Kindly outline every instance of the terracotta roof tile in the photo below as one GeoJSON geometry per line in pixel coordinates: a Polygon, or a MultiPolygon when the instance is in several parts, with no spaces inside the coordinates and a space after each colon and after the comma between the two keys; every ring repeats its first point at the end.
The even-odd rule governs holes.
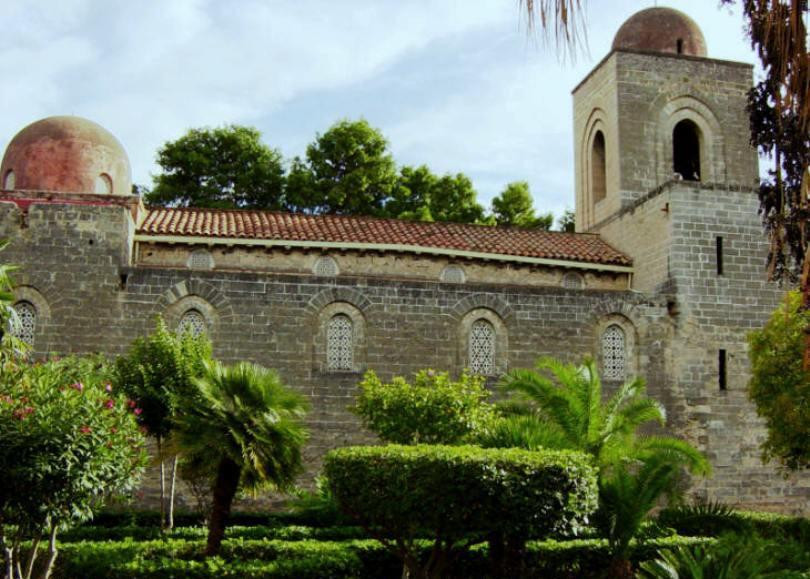
{"type": "Polygon", "coordinates": [[[378,244],[436,248],[489,254],[553,259],[611,265],[629,266],[632,262],[629,258],[606,243],[598,235],[565,233],[526,229],[450,223],[421,222],[354,216],[312,215],[257,211],[178,208],[154,208],[149,210],[138,231],[142,235],[196,236],[204,237],[378,244]]]}

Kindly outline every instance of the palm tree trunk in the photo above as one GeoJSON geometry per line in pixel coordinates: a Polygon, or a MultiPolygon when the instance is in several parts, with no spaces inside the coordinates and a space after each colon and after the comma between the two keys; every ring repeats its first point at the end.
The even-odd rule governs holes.
{"type": "Polygon", "coordinates": [[[218,554],[223,540],[227,521],[230,514],[233,499],[237,491],[241,472],[240,465],[224,455],[218,466],[216,480],[213,492],[213,502],[209,526],[209,530],[205,555],[214,556],[218,554]]]}

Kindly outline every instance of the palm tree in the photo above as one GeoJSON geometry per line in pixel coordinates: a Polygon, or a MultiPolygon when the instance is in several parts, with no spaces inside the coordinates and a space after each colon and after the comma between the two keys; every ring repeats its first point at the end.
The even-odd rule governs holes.
{"type": "Polygon", "coordinates": [[[239,488],[255,491],[267,487],[284,490],[292,486],[295,476],[301,468],[301,449],[308,435],[300,421],[306,410],[306,404],[302,396],[286,388],[275,372],[254,364],[244,363],[228,366],[213,362],[207,364],[203,376],[194,380],[195,388],[187,407],[177,414],[176,441],[188,457],[207,463],[216,474],[213,486],[213,499],[206,550],[206,556],[216,555],[219,551],[233,500],[239,488]]]}
{"type": "Polygon", "coordinates": [[[536,370],[516,370],[507,375],[501,383],[504,389],[515,394],[523,409],[497,423],[484,442],[488,446],[519,446],[530,449],[540,447],[581,450],[593,455],[599,467],[612,464],[631,456],[641,459],[653,455],[667,456],[671,461],[686,465],[694,474],[708,474],[709,465],[704,456],[685,441],[665,436],[639,436],[638,429],[649,423],[665,424],[665,410],[658,402],[646,396],[644,379],[636,378],[627,381],[606,401],[602,402],[602,385],[593,360],[587,358],[582,365],[565,364],[550,358],[542,358],[536,362],[536,370]]]}
{"type": "Polygon", "coordinates": [[[644,520],[665,494],[674,494],[683,466],[695,474],[708,474],[710,467],[705,457],[685,441],[665,436],[642,436],[637,431],[648,423],[665,424],[665,410],[659,403],[647,397],[643,379],[634,378],[626,382],[607,400],[603,401],[602,385],[593,360],[586,359],[582,365],[564,364],[551,358],[541,358],[536,364],[536,370],[514,370],[502,380],[502,387],[515,395],[509,404],[511,414],[496,422],[480,443],[484,446],[507,447],[573,449],[591,454],[599,468],[600,506],[596,522],[610,542],[613,557],[611,577],[632,577],[632,568],[628,558],[630,540],[637,535],[644,520]]]}

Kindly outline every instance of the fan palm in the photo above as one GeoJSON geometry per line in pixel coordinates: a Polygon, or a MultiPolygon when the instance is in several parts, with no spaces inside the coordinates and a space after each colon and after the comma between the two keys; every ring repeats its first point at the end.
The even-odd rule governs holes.
{"type": "Polygon", "coordinates": [[[207,364],[203,376],[194,380],[195,387],[190,400],[177,418],[176,441],[188,457],[199,458],[214,467],[215,477],[206,555],[215,555],[219,552],[232,502],[239,488],[254,491],[269,487],[283,490],[290,487],[301,466],[301,449],[308,434],[299,421],[307,409],[303,397],[284,386],[275,372],[254,364],[244,363],[228,366],[213,362],[207,364]]]}
{"type": "Polygon", "coordinates": [[[613,464],[630,456],[643,458],[655,455],[667,457],[673,462],[685,465],[695,474],[707,474],[710,468],[704,456],[685,441],[665,436],[640,436],[637,432],[642,426],[652,423],[665,424],[665,410],[658,402],[646,396],[645,382],[640,378],[634,378],[624,383],[607,401],[603,402],[602,384],[593,360],[587,358],[582,365],[566,364],[550,358],[541,358],[536,364],[536,370],[516,370],[507,375],[502,382],[502,387],[527,403],[528,414],[506,417],[502,423],[495,426],[490,436],[496,438],[500,434],[504,440],[513,440],[511,445],[529,448],[540,446],[581,450],[592,455],[600,466],[613,464]]]}
{"type": "Polygon", "coordinates": [[[602,386],[594,361],[587,358],[582,365],[565,364],[550,358],[540,358],[534,370],[515,370],[505,377],[501,385],[513,395],[509,415],[496,422],[480,443],[485,446],[518,446],[533,450],[541,447],[580,450],[593,456],[599,470],[600,506],[598,518],[604,534],[610,541],[614,558],[611,577],[632,576],[632,568],[627,558],[630,540],[637,535],[644,520],[663,495],[674,493],[683,466],[695,474],[708,474],[710,467],[704,456],[685,441],[665,436],[641,436],[637,430],[650,423],[665,424],[665,410],[660,404],[647,396],[644,381],[638,377],[627,381],[604,402],[602,386]]]}

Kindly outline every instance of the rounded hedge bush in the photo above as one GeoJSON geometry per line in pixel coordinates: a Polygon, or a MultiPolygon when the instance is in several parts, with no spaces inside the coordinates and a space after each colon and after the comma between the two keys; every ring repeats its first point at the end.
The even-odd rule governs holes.
{"type": "Polygon", "coordinates": [[[469,446],[390,446],[345,447],[331,452],[325,458],[325,473],[340,507],[363,525],[394,537],[444,537],[450,539],[476,534],[489,535],[495,534],[522,539],[547,537],[551,535],[574,534],[587,524],[589,516],[597,507],[596,470],[586,455],[572,451],[529,451],[518,449],[485,449],[469,446]]]}

